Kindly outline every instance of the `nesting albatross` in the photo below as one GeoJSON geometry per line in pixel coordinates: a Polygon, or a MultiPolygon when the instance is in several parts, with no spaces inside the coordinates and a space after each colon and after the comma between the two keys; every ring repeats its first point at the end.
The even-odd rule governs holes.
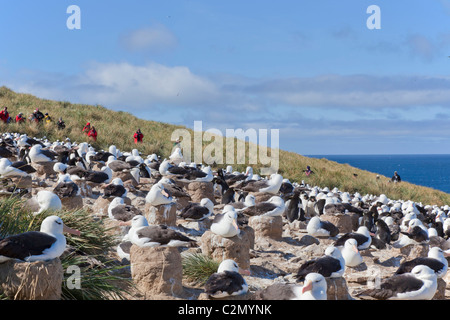
{"type": "Polygon", "coordinates": [[[8,260],[13,259],[17,259],[29,262],[51,260],[60,256],[66,248],[66,239],[62,232],[67,232],[79,236],[80,232],[65,226],[61,218],[54,216],[49,216],[42,221],[40,231],[32,231],[19,234],[8,237],[0,241],[0,263],[6,262],[8,260]]]}
{"type": "Polygon", "coordinates": [[[356,232],[350,232],[345,234],[338,238],[334,244],[336,246],[344,246],[346,241],[351,238],[355,239],[357,242],[357,246],[358,250],[363,250],[369,248],[371,244],[372,240],[371,236],[367,227],[363,226],[360,226],[356,232]]]}
{"type": "Polygon", "coordinates": [[[207,218],[208,217],[213,213],[214,205],[210,199],[208,198],[203,198],[198,205],[198,203],[192,203],[188,205],[180,212],[179,216],[184,219],[186,220],[195,221],[200,221],[207,218]]]}
{"type": "Polygon", "coordinates": [[[395,275],[382,281],[380,285],[375,288],[368,289],[361,292],[356,295],[358,297],[364,299],[368,298],[380,300],[431,300],[435,295],[437,288],[437,276],[433,270],[427,266],[423,265],[415,266],[410,273],[395,275]]]}
{"type": "Polygon", "coordinates": [[[357,242],[355,239],[351,238],[345,241],[344,247],[341,252],[343,257],[345,261],[345,265],[349,267],[355,267],[363,263],[363,259],[357,248],[357,242]]]}
{"type": "Polygon", "coordinates": [[[212,223],[210,229],[212,233],[219,235],[223,237],[230,238],[235,236],[239,234],[240,232],[239,228],[237,224],[237,219],[238,215],[234,208],[230,205],[226,205],[223,210],[223,213],[215,215],[212,223]]]}
{"type": "Polygon", "coordinates": [[[127,189],[124,187],[123,182],[121,178],[115,178],[113,181],[104,188],[104,193],[103,198],[116,197],[126,197],[127,193],[127,189]]]}
{"type": "Polygon", "coordinates": [[[38,211],[34,214],[39,214],[45,211],[57,211],[62,209],[62,203],[60,199],[56,194],[51,191],[46,190],[42,190],[37,193],[35,197],[32,198],[32,201],[36,202],[39,207],[38,211]]]}
{"type": "Polygon", "coordinates": [[[128,163],[126,162],[121,160],[117,160],[114,156],[109,156],[107,161],[106,164],[113,172],[121,172],[127,170],[129,170],[133,167],[128,163]]]}
{"type": "Polygon", "coordinates": [[[173,202],[173,199],[165,189],[164,185],[159,183],[153,185],[148,193],[145,198],[145,201],[150,204],[154,206],[169,204],[173,202]]]}
{"type": "Polygon", "coordinates": [[[124,226],[128,225],[132,225],[128,233],[128,238],[132,243],[141,247],[172,247],[185,246],[196,241],[178,232],[163,225],[158,226],[156,225],[149,225],[145,217],[141,215],[137,215],[127,222],[123,222],[120,224],[124,226]]]}
{"type": "Polygon", "coordinates": [[[327,300],[327,283],[325,278],[321,274],[315,273],[310,273],[305,276],[304,286],[290,283],[276,283],[266,288],[255,293],[255,300],[327,300]]]}
{"type": "Polygon", "coordinates": [[[239,190],[249,192],[264,192],[268,193],[277,194],[280,188],[283,181],[283,177],[279,174],[273,174],[270,179],[266,180],[245,180],[238,184],[234,186],[235,190],[239,190]]]}
{"type": "Polygon", "coordinates": [[[239,268],[236,262],[230,259],[222,261],[217,271],[217,272],[210,276],[210,277],[205,284],[205,293],[209,296],[213,298],[221,298],[245,294],[248,290],[248,286],[245,280],[240,273],[247,275],[251,274],[249,271],[239,268]]]}
{"type": "Polygon", "coordinates": [[[40,163],[51,162],[55,161],[58,155],[55,152],[45,149],[44,150],[40,144],[37,144],[32,147],[31,148],[28,154],[29,157],[33,163],[40,163]]]}
{"type": "MultiPolygon", "coordinates": [[[[9,159],[5,158],[1,158],[0,161],[0,175],[2,178],[7,177],[27,177],[29,174],[26,168],[30,167],[29,165],[23,162],[19,162],[18,164],[14,165],[9,159]]],[[[33,172],[37,171],[34,168],[33,172]]]]}
{"type": "Polygon", "coordinates": [[[338,235],[339,233],[339,229],[335,225],[328,221],[323,221],[317,216],[313,216],[308,223],[307,227],[307,231],[310,236],[317,237],[334,237],[338,235]]]}
{"type": "Polygon", "coordinates": [[[57,183],[58,184],[54,187],[53,191],[60,199],[65,198],[75,197],[75,196],[79,195],[80,191],[78,185],[74,182],[71,179],[69,174],[65,174],[60,176],[57,183]]]}
{"type": "Polygon", "coordinates": [[[125,204],[124,199],[121,197],[115,197],[111,202],[108,207],[108,217],[113,220],[125,222],[130,220],[134,217],[138,215],[142,215],[142,211],[135,207],[130,205],[125,204]]]}
{"type": "Polygon", "coordinates": [[[248,216],[280,216],[284,213],[285,209],[285,205],[284,201],[281,197],[277,196],[273,196],[267,201],[258,203],[253,206],[250,206],[243,209],[239,209],[235,211],[237,211],[248,216]]]}
{"type": "Polygon", "coordinates": [[[408,261],[402,263],[397,270],[395,274],[402,274],[406,273],[411,272],[414,267],[418,265],[425,265],[431,268],[436,274],[438,278],[442,278],[447,273],[448,267],[448,262],[445,257],[444,252],[441,248],[437,247],[432,247],[429,251],[427,257],[418,257],[408,261]]]}
{"type": "Polygon", "coordinates": [[[299,269],[297,273],[296,277],[298,281],[304,281],[307,274],[312,273],[318,273],[326,278],[330,277],[331,278],[340,277],[344,274],[345,268],[345,262],[339,249],[333,246],[329,246],[325,251],[325,255],[316,259],[309,260],[302,264],[299,269]]]}

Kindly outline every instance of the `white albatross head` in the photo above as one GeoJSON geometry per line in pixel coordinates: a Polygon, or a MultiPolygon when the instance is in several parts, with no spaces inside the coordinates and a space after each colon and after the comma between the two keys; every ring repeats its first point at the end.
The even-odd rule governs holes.
{"type": "Polygon", "coordinates": [[[65,232],[79,236],[80,236],[81,232],[77,230],[73,229],[70,228],[65,225],[60,217],[53,215],[54,216],[49,216],[44,219],[41,224],[40,231],[41,232],[55,236],[58,235],[63,234],[63,232],[65,232]]]}

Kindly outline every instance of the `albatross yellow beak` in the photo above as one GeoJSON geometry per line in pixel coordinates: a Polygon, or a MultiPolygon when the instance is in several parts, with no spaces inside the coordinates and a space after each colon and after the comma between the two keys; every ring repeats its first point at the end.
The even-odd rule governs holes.
{"type": "Polygon", "coordinates": [[[166,196],[164,197],[169,198],[170,197],[168,193],[164,190],[161,191],[161,192],[163,196],[166,196]]]}
{"type": "Polygon", "coordinates": [[[122,220],[119,224],[119,226],[131,226],[131,220],[125,222],[123,221],[122,220]]]}
{"type": "Polygon", "coordinates": [[[78,236],[82,235],[80,234],[82,233],[78,230],[70,228],[65,225],[63,225],[63,232],[72,234],[78,236]]]}
{"type": "Polygon", "coordinates": [[[239,272],[240,274],[249,276],[251,275],[251,271],[247,269],[245,269],[239,268],[239,272]]]}
{"type": "Polygon", "coordinates": [[[311,280],[307,280],[307,281],[303,287],[302,290],[302,294],[308,291],[311,291],[312,289],[312,282],[311,280]]]}

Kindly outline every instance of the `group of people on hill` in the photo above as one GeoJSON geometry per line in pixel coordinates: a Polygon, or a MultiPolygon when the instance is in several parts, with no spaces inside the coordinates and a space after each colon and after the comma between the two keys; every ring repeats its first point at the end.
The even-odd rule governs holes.
{"type": "MultiPolygon", "coordinates": [[[[53,123],[53,119],[51,117],[48,113],[43,114],[37,107],[30,115],[27,120],[31,123],[38,123],[38,124],[42,123],[49,124],[53,123]]],[[[19,112],[14,119],[10,115],[6,106],[0,113],[0,120],[4,123],[9,123],[13,122],[21,124],[26,122],[27,118],[24,118],[23,112],[19,112]]],[[[63,130],[66,126],[61,116],[56,123],[58,129],[63,130]]]]}
{"type": "MultiPolygon", "coordinates": [[[[32,114],[27,118],[30,123],[42,123],[49,124],[53,123],[52,117],[47,113],[43,114],[37,107],[32,114]]],[[[25,123],[27,119],[24,117],[22,112],[19,112],[13,121],[10,115],[6,106],[4,109],[0,111],[0,120],[4,123],[10,123],[14,122],[19,124],[21,123],[25,123]]],[[[88,138],[94,141],[98,140],[97,139],[97,131],[93,125],[92,127],[89,121],[84,127],[82,131],[88,138]]],[[[139,129],[133,135],[135,145],[143,142],[144,136],[139,127],[139,129]]],[[[62,130],[66,128],[66,125],[61,116],[56,123],[58,129],[62,130]]]]}

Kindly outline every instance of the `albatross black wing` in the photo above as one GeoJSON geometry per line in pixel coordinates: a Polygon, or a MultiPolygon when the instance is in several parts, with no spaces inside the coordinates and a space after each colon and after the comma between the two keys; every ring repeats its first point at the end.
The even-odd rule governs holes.
{"type": "Polygon", "coordinates": [[[318,273],[326,277],[330,277],[332,273],[339,271],[341,269],[341,265],[339,260],[329,256],[325,256],[323,257],[305,262],[299,269],[297,273],[296,277],[298,281],[304,281],[307,274],[312,273],[318,273]]]}
{"type": "Polygon", "coordinates": [[[363,291],[357,294],[358,297],[363,296],[368,296],[380,300],[386,300],[397,295],[397,294],[402,293],[419,290],[423,286],[423,282],[410,274],[402,274],[398,275],[395,275],[387,279],[382,282],[379,288],[369,289],[363,291]]]}
{"type": "Polygon", "coordinates": [[[31,255],[40,255],[44,250],[50,248],[57,239],[45,233],[34,231],[30,231],[32,232],[28,232],[8,237],[0,241],[0,256],[5,256],[11,258],[23,260],[31,255]]]}

